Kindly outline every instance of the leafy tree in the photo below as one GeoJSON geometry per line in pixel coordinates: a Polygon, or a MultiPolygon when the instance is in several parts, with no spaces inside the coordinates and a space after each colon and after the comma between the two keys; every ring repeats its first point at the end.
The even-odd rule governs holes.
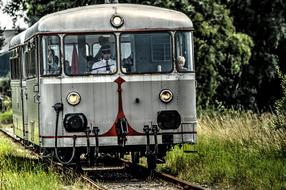
{"type": "MultiPolygon", "coordinates": [[[[245,34],[236,32],[230,13],[225,7],[214,0],[194,0],[190,1],[184,0],[121,0],[122,3],[137,3],[169,8],[183,12],[191,18],[194,24],[195,32],[194,31],[195,41],[195,56],[198,86],[198,104],[203,107],[215,104],[219,102],[230,104],[235,104],[237,99],[242,66],[247,64],[251,55],[252,40],[245,34]]],[[[11,15],[15,15],[18,10],[22,9],[27,11],[27,20],[31,23],[37,21],[40,17],[49,13],[72,7],[82,6],[89,4],[103,3],[105,1],[86,0],[86,1],[56,0],[49,1],[45,0],[38,1],[36,0],[12,0],[8,6],[4,10],[11,15]]]]}
{"type": "Polygon", "coordinates": [[[286,53],[286,1],[276,0],[247,0],[249,1],[241,0],[220,0],[229,7],[234,18],[234,24],[238,31],[245,33],[252,37],[255,45],[253,49],[252,56],[250,60],[250,64],[243,67],[242,80],[239,91],[240,95],[239,99],[243,102],[244,105],[257,104],[259,109],[267,110],[281,95],[280,81],[278,78],[278,74],[276,71],[276,66],[280,67],[281,71],[286,72],[286,53]]]}
{"type": "Polygon", "coordinates": [[[185,0],[176,1],[164,0],[155,0],[153,1],[143,1],[143,3],[178,10],[183,12],[191,18],[193,22],[195,30],[194,34],[195,38],[195,51],[196,73],[198,84],[198,89],[197,96],[198,104],[202,107],[206,107],[210,105],[215,105],[221,102],[228,105],[236,104],[238,93],[240,77],[242,72],[242,66],[248,64],[251,54],[252,40],[246,35],[242,33],[237,33],[233,25],[233,21],[228,10],[222,5],[213,0],[194,0],[189,2],[185,0]]]}
{"type": "MultiPolygon", "coordinates": [[[[1,49],[4,44],[5,38],[4,40],[3,34],[4,30],[0,27],[0,51],[1,49]]],[[[0,2],[0,8],[2,6],[2,2],[0,2]]]]}
{"type": "Polygon", "coordinates": [[[3,36],[4,29],[3,31],[0,26],[0,51],[1,49],[4,44],[4,40],[5,40],[3,36]]]}
{"type": "MultiPolygon", "coordinates": [[[[4,44],[3,32],[4,32],[0,26],[0,51],[1,49],[4,44]]],[[[3,2],[1,0],[0,5],[0,9],[3,5],[3,2]]]]}
{"type": "Polygon", "coordinates": [[[71,8],[82,6],[104,3],[105,0],[84,0],[80,1],[64,0],[12,0],[8,2],[8,3],[3,9],[4,12],[15,18],[20,17],[25,17],[25,21],[31,25],[38,21],[41,17],[51,13],[71,8]],[[23,15],[22,11],[26,12],[26,15],[23,15]]]}

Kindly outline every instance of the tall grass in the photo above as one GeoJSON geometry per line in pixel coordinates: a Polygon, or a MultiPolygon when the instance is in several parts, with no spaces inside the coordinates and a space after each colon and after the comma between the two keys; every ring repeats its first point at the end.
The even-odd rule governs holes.
{"type": "Polygon", "coordinates": [[[286,130],[282,129],[277,129],[276,125],[278,118],[278,116],[272,114],[268,114],[258,115],[251,112],[243,112],[239,113],[235,112],[231,112],[223,115],[219,114],[208,115],[202,116],[199,121],[199,125],[198,129],[201,136],[211,138],[217,138],[225,142],[237,143],[244,147],[262,151],[267,151],[280,153],[284,154],[286,152],[285,147],[286,134],[286,130]]]}
{"type": "Polygon", "coordinates": [[[250,112],[244,113],[231,112],[224,114],[202,115],[199,120],[198,131],[198,141],[195,147],[199,154],[186,154],[182,150],[191,148],[186,145],[182,148],[176,147],[166,155],[166,164],[159,169],[177,175],[181,178],[201,184],[205,184],[210,187],[222,189],[286,189],[286,156],[285,152],[286,136],[286,131],[277,129],[275,125],[277,118],[271,114],[257,115],[250,112]]]}
{"type": "MultiPolygon", "coordinates": [[[[5,137],[0,133],[0,190],[21,190],[25,189],[34,190],[49,190],[68,189],[75,190],[77,189],[86,190],[91,188],[72,174],[60,174],[55,171],[52,166],[48,166],[39,160],[29,152],[22,147],[15,144],[10,140],[5,137]]],[[[0,128],[7,128],[12,127],[12,111],[10,108],[8,111],[0,113],[0,128]]]]}
{"type": "Polygon", "coordinates": [[[90,189],[84,184],[80,182],[75,178],[71,175],[63,174],[56,173],[53,169],[53,167],[48,167],[41,162],[34,156],[32,156],[29,152],[18,146],[14,144],[8,139],[7,139],[2,135],[0,135],[0,190],[21,190],[25,189],[34,190],[46,190],[69,189],[90,189]]]}

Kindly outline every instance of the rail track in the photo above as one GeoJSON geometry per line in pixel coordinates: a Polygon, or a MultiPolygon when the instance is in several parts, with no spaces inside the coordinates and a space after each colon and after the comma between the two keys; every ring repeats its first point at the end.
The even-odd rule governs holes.
{"type": "MultiPolygon", "coordinates": [[[[129,161],[112,157],[110,155],[106,155],[101,159],[105,161],[100,164],[93,167],[88,167],[84,166],[84,160],[82,165],[81,172],[77,170],[72,169],[72,167],[67,167],[63,165],[48,159],[49,164],[52,164],[55,169],[60,172],[72,172],[82,180],[85,184],[89,185],[89,189],[94,189],[105,190],[109,189],[124,190],[138,190],[136,189],[147,190],[167,190],[188,189],[201,190],[206,188],[204,188],[186,181],[181,180],[173,176],[155,170],[149,171],[146,167],[139,165],[135,165],[130,162],[129,161]]],[[[9,131],[1,129],[1,132],[10,138],[16,143],[23,145],[20,139],[15,138],[9,131]]],[[[31,153],[40,157],[35,151],[31,150],[31,153]]]]}
{"type": "Polygon", "coordinates": [[[89,170],[84,172],[86,177],[83,177],[91,184],[96,184],[95,188],[101,187],[101,189],[114,189],[125,190],[125,189],[129,190],[142,189],[166,190],[189,189],[205,189],[185,181],[181,180],[170,175],[159,172],[155,170],[151,171],[145,167],[140,165],[135,165],[128,161],[120,159],[115,159],[110,157],[109,159],[114,159],[113,163],[116,162],[121,166],[116,166],[107,170],[103,170],[99,169],[89,170]]]}

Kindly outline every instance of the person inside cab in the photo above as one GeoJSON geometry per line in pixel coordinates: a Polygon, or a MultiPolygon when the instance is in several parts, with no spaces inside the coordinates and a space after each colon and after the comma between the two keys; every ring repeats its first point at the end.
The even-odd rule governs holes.
{"type": "Polygon", "coordinates": [[[178,68],[179,71],[187,71],[187,67],[186,69],[185,64],[186,60],[185,60],[184,56],[178,56],[177,60],[178,68]]]}
{"type": "Polygon", "coordinates": [[[132,67],[134,64],[133,63],[133,59],[131,55],[129,56],[126,58],[125,58],[122,60],[123,64],[123,68],[124,70],[123,71],[128,73],[131,72],[132,68],[132,67]]]}
{"type": "Polygon", "coordinates": [[[55,55],[55,51],[52,49],[48,49],[48,54],[47,59],[48,65],[47,74],[54,74],[59,73],[59,58],[55,55]]]}
{"type": "Polygon", "coordinates": [[[109,45],[103,45],[101,49],[101,60],[96,62],[92,65],[91,73],[111,73],[115,71],[116,69],[116,64],[115,60],[111,59],[111,50],[109,45]]]}

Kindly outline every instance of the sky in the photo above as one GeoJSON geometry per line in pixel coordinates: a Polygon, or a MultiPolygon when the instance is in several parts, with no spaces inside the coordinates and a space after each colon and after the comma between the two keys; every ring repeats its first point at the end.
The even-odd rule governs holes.
{"type": "MultiPolygon", "coordinates": [[[[9,15],[3,13],[1,9],[0,12],[0,24],[2,30],[4,28],[8,29],[12,29],[13,24],[12,19],[9,15]]],[[[19,26],[21,28],[27,28],[28,26],[25,22],[24,24],[24,20],[23,18],[16,20],[16,26],[19,26]]],[[[3,2],[3,6],[4,5],[10,0],[0,0],[3,2]]]]}

